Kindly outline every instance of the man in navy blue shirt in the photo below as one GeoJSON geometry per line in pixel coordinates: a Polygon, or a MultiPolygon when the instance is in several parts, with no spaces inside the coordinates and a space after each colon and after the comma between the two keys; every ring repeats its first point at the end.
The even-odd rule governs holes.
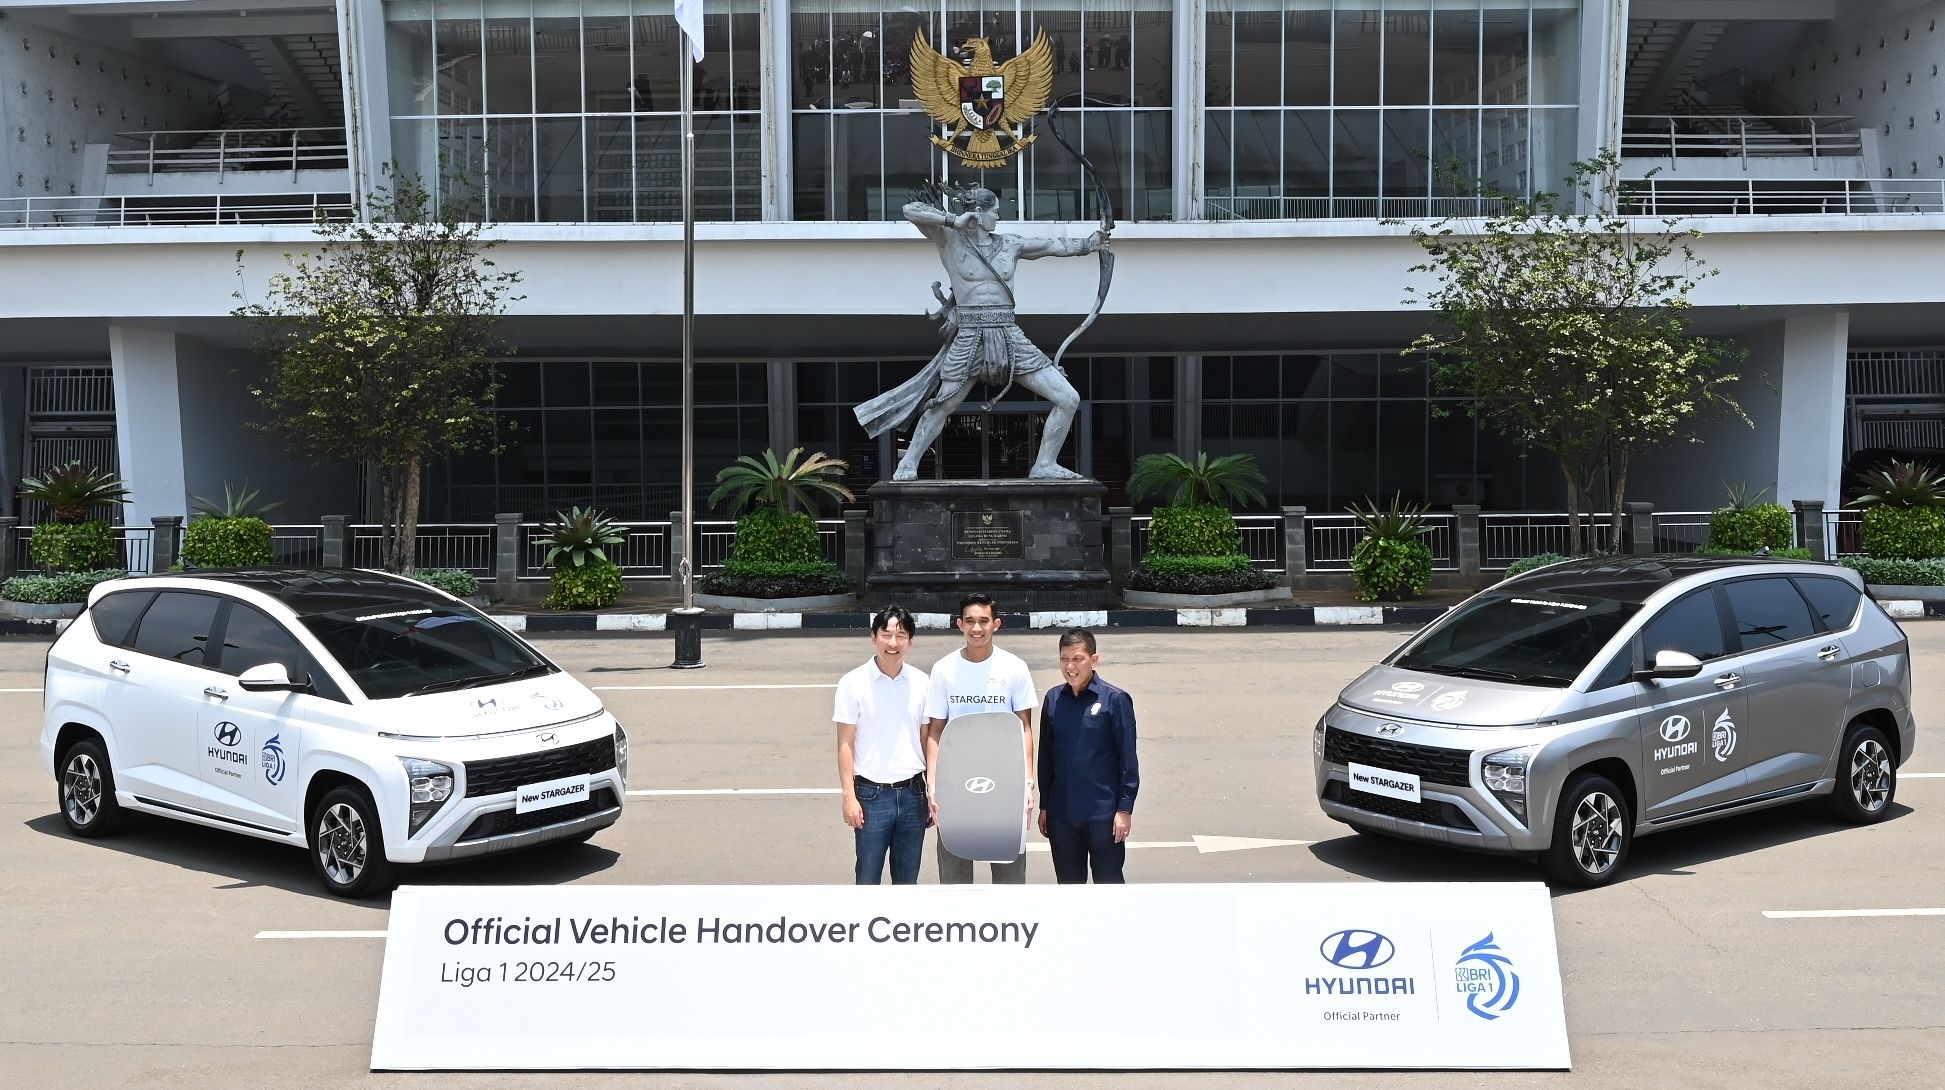
{"type": "Polygon", "coordinates": [[[1136,751],[1136,720],[1131,696],[1095,674],[1099,659],[1094,634],[1077,627],[1062,635],[1059,648],[1060,667],[1065,683],[1048,691],[1043,703],[1037,774],[1040,801],[1039,830],[1048,840],[1058,883],[1085,883],[1091,869],[1095,884],[1124,883],[1123,868],[1139,779],[1136,751]]]}

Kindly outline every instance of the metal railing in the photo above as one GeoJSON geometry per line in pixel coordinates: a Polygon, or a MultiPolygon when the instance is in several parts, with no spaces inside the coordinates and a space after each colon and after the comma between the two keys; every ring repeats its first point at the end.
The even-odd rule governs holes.
{"type": "MultiPolygon", "coordinates": [[[[1282,573],[1286,569],[1283,536],[1285,522],[1283,514],[1240,514],[1234,516],[1241,535],[1242,550],[1249,558],[1252,566],[1267,572],[1282,573]]],[[[1148,550],[1152,520],[1152,515],[1131,516],[1131,562],[1138,565],[1148,550]]]]}
{"type": "MultiPolygon", "coordinates": [[[[624,578],[671,578],[675,575],[670,560],[671,522],[664,521],[617,523],[625,538],[620,544],[604,549],[609,558],[620,567],[624,578]]],[[[522,523],[520,529],[520,580],[547,580],[553,569],[547,562],[548,546],[540,543],[542,525],[538,523],[522,523]]]]}
{"type": "Polygon", "coordinates": [[[1668,512],[1654,511],[1651,516],[1653,542],[1652,551],[1660,553],[1693,553],[1708,545],[1712,512],[1668,512]]]}
{"type": "Polygon", "coordinates": [[[1813,159],[1837,157],[1855,158],[1862,155],[1862,138],[1854,128],[1842,128],[1855,120],[1846,116],[1787,115],[1774,116],[1710,115],[1628,115],[1623,119],[1622,156],[1675,159],[1703,157],[1721,158],[1806,157],[1813,159]]]}
{"type": "MultiPolygon", "coordinates": [[[[1482,512],[1479,517],[1481,557],[1481,571],[1503,570],[1516,561],[1544,553],[1570,554],[1570,523],[1565,512],[1528,513],[1482,512]]],[[[1598,512],[1580,515],[1584,549],[1599,552],[1615,552],[1610,513],[1598,512]]]]}
{"type": "Polygon", "coordinates": [[[312,223],[322,219],[349,219],[355,209],[348,193],[304,193],[248,194],[229,193],[162,197],[118,195],[113,196],[27,197],[0,198],[0,229],[186,226],[208,226],[286,223],[312,223]]]}
{"type": "MultiPolygon", "coordinates": [[[[734,544],[736,522],[732,521],[712,520],[696,520],[694,571],[698,573],[720,571],[734,544]]],[[[842,519],[817,519],[820,554],[828,561],[842,566],[844,559],[843,551],[844,523],[842,519]]]]}
{"type": "Polygon", "coordinates": [[[294,179],[299,170],[343,170],[348,168],[348,148],[345,128],[241,128],[208,130],[170,130],[115,133],[124,146],[109,148],[106,171],[119,175],[146,175],[152,180],[157,173],[215,172],[220,183],[229,172],[289,171],[294,179]]]}
{"type": "Polygon", "coordinates": [[[1667,175],[1621,183],[1621,214],[1654,216],[1923,214],[1945,212],[1945,179],[1882,180],[1814,178],[1683,179],[1667,175]]]}
{"type": "MultiPolygon", "coordinates": [[[[153,527],[113,526],[112,531],[115,548],[115,559],[109,566],[135,573],[148,573],[151,569],[151,559],[153,555],[153,527]]],[[[33,526],[21,525],[14,536],[15,545],[14,568],[17,574],[26,575],[40,574],[40,570],[32,550],[33,526]]]]}
{"type": "MultiPolygon", "coordinates": [[[[414,545],[414,568],[459,568],[487,579],[493,577],[496,528],[494,523],[463,523],[459,524],[421,524],[417,527],[414,545]]],[[[349,526],[349,564],[356,568],[382,568],[383,527],[375,524],[355,524],[349,526]]]]}
{"type": "Polygon", "coordinates": [[[1331,219],[1431,219],[1501,215],[1507,205],[1503,198],[1450,196],[1420,197],[1233,196],[1204,198],[1205,218],[1218,221],[1331,219]]]}
{"type": "Polygon", "coordinates": [[[1829,555],[1833,557],[1864,552],[1862,538],[1863,510],[1849,509],[1828,510],[1824,510],[1824,529],[1829,555]]]}
{"type": "MultiPolygon", "coordinates": [[[[1308,570],[1318,572],[1350,572],[1353,551],[1366,532],[1357,517],[1349,514],[1324,514],[1305,516],[1305,541],[1308,570]]],[[[1421,538],[1431,552],[1433,571],[1458,571],[1457,538],[1457,516],[1450,514],[1430,514],[1423,518],[1425,531],[1421,538]]]]}

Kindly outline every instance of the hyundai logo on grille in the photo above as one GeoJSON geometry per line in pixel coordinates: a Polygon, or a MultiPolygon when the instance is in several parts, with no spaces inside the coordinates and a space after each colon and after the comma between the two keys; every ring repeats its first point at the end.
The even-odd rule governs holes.
{"type": "Polygon", "coordinates": [[[558,740],[558,735],[553,732],[546,732],[538,735],[535,741],[544,746],[551,746],[557,744],[558,740]]]}
{"type": "Polygon", "coordinates": [[[240,729],[236,724],[229,722],[220,722],[214,727],[215,739],[218,744],[225,747],[234,747],[240,742],[240,729]]]}
{"type": "Polygon", "coordinates": [[[1382,735],[1396,735],[1401,729],[1401,725],[1394,723],[1386,723],[1379,728],[1378,733],[1382,735]]]}
{"type": "Polygon", "coordinates": [[[1341,968],[1360,970],[1376,968],[1388,963],[1396,953],[1394,944],[1382,934],[1367,930],[1343,930],[1326,937],[1320,945],[1320,953],[1328,962],[1341,968]]]}
{"type": "Polygon", "coordinates": [[[1680,742],[1688,736],[1690,729],[1690,721],[1683,715],[1672,715],[1663,720],[1659,729],[1660,736],[1663,740],[1671,743],[1680,742]]]}
{"type": "Polygon", "coordinates": [[[996,787],[995,781],[986,777],[975,777],[966,781],[965,788],[971,794],[983,794],[992,792],[996,787]]]}

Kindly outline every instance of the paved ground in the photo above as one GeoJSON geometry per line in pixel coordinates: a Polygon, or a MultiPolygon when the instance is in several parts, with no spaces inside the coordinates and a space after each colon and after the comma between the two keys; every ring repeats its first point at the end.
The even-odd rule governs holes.
{"type": "MultiPolygon", "coordinates": [[[[1639,842],[1624,883],[1554,898],[1576,1070],[1570,1074],[717,1075],[370,1075],[366,1070],[383,944],[368,940],[261,941],[260,929],[383,929],[385,905],[325,898],[299,851],[150,819],[103,843],[65,836],[36,753],[43,643],[0,644],[0,1067],[8,1087],[812,1087],[1179,1087],[1361,1086],[1815,1087],[1862,1082],[1884,1087],[1945,1086],[1945,917],[1766,920],[1764,910],[1945,907],[1945,777],[1905,779],[1894,819],[1870,829],[1836,827],[1808,808],[1783,809],[1639,842]]],[[[1130,853],[1134,881],[1531,880],[1525,864],[1362,840],[1321,816],[1312,799],[1308,731],[1340,686],[1404,635],[1387,630],[1109,632],[1102,671],[1139,698],[1144,784],[1136,841],[1187,841],[1193,834],[1307,840],[1315,844],[1213,854],[1168,847],[1130,853]]],[[[711,635],[703,672],[670,672],[667,639],[555,640],[543,646],[585,681],[602,692],[634,737],[633,788],[828,787],[835,781],[828,689],[748,689],[751,684],[826,684],[869,652],[861,634],[711,635]]],[[[422,872],[416,880],[437,883],[815,883],[847,880],[851,844],[834,795],[635,797],[622,823],[573,851],[422,872]]],[[[1906,773],[1945,770],[1945,623],[1912,622],[1921,744],[1906,773]]],[[[894,991],[832,987],[834,1032],[868,1031],[871,1000],[906,1002],[894,991]]],[[[1000,638],[1030,661],[1042,686],[1055,682],[1053,634],[1000,638]]],[[[914,658],[923,663],[953,647],[945,634],[921,636],[914,658]]],[[[1036,855],[1030,879],[1051,881],[1045,855],[1036,855]]]]}

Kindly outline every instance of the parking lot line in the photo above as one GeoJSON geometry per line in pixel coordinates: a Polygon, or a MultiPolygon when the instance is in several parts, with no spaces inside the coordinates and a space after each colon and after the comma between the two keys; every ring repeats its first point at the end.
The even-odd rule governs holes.
{"type": "Polygon", "coordinates": [[[1945,916],[1945,908],[1905,908],[1901,909],[1856,909],[1834,910],[1773,911],[1766,910],[1762,914],[1765,918],[1776,919],[1848,918],[1879,917],[1945,916]]]}
{"type": "Polygon", "coordinates": [[[589,686],[594,691],[702,691],[836,689],[836,683],[808,683],[800,684],[778,683],[754,683],[750,684],[704,685],[636,685],[589,686]]]}
{"type": "Polygon", "coordinates": [[[267,930],[255,933],[254,938],[275,940],[292,939],[383,939],[388,935],[386,930],[322,930],[288,931],[267,930]]]}
{"type": "Polygon", "coordinates": [[[39,687],[34,687],[30,688],[0,688],[0,693],[40,693],[44,690],[39,687]]]}
{"type": "Polygon", "coordinates": [[[1918,772],[1914,773],[1900,773],[1900,779],[1945,779],[1945,772],[1918,772]]]}
{"type": "Polygon", "coordinates": [[[720,795],[815,795],[840,793],[838,788],[821,788],[729,788],[707,789],[648,789],[630,790],[625,793],[632,797],[695,796],[720,795]]]}

